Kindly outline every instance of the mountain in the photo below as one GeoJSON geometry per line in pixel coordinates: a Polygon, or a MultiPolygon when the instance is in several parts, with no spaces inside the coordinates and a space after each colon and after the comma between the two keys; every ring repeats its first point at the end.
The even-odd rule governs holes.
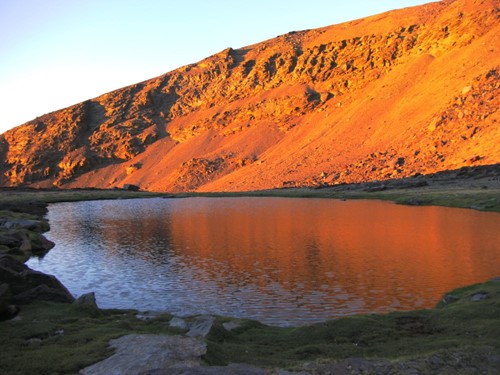
{"type": "Polygon", "coordinates": [[[182,67],[166,74],[42,116],[0,135],[0,186],[27,185],[37,187],[87,187],[110,188],[134,183],[145,190],[166,191],[233,191],[298,186],[308,186],[390,179],[473,166],[500,163],[499,89],[500,83],[499,0],[449,0],[389,12],[350,22],[313,30],[290,32],[267,41],[239,49],[228,48],[197,63],[182,67]]]}

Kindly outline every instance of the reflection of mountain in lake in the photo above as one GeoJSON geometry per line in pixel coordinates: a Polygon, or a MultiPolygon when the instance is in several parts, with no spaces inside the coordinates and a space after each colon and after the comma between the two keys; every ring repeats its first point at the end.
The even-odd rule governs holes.
{"type": "Polygon", "coordinates": [[[59,245],[40,262],[31,261],[34,268],[53,272],[73,291],[85,292],[90,285],[97,289],[98,301],[105,306],[148,308],[188,313],[213,312],[227,315],[251,317],[273,323],[301,323],[361,312],[377,312],[433,306],[444,292],[461,285],[483,281],[497,274],[500,264],[500,214],[433,207],[405,207],[381,202],[267,198],[194,198],[173,200],[160,199],[104,202],[87,202],[50,206],[50,219],[53,230],[48,234],[59,245]],[[79,266],[102,281],[100,285],[78,270],[79,266]],[[75,275],[75,268],[70,259],[79,259],[75,275]],[[126,289],[122,299],[115,297],[126,289]]]}

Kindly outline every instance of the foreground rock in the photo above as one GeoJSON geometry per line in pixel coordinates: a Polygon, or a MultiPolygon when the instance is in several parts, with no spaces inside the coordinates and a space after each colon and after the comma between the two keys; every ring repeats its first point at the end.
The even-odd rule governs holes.
{"type": "MultiPolygon", "coordinates": [[[[42,255],[54,247],[54,243],[46,238],[42,233],[49,230],[49,226],[46,220],[40,217],[34,217],[32,213],[16,211],[11,211],[12,207],[3,203],[0,206],[0,254],[7,254],[25,262],[31,255],[42,255]],[[7,212],[6,208],[10,209],[7,212]]],[[[34,212],[37,213],[43,210],[42,205],[32,205],[20,204],[19,210],[27,210],[33,207],[34,212]]]]}
{"type": "Polygon", "coordinates": [[[202,375],[217,374],[266,374],[263,370],[248,365],[233,365],[226,367],[201,367],[201,356],[206,354],[207,348],[205,343],[191,337],[173,336],[147,335],[132,334],[110,341],[110,346],[116,350],[115,354],[105,360],[88,367],[79,372],[83,375],[153,375],[198,374],[202,375]]]}
{"type": "Polygon", "coordinates": [[[31,269],[23,263],[8,255],[0,255],[0,282],[2,293],[0,300],[0,309],[4,309],[12,305],[20,305],[29,303],[35,301],[41,301],[64,302],[69,303],[74,301],[74,298],[71,294],[54,276],[45,274],[31,269]]]}

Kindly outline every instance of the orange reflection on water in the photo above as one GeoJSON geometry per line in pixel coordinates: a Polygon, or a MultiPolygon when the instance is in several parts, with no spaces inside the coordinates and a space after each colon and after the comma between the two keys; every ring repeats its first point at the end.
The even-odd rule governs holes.
{"type": "Polygon", "coordinates": [[[200,200],[183,209],[190,214],[173,215],[169,226],[175,247],[194,260],[211,259],[210,263],[201,261],[198,265],[215,278],[229,279],[233,283],[253,282],[259,285],[265,294],[267,285],[277,283],[289,290],[309,294],[319,291],[334,296],[340,294],[362,305],[365,311],[388,311],[394,308],[401,309],[433,306],[446,291],[461,285],[486,280],[498,274],[500,265],[499,232],[499,215],[480,213],[474,211],[433,207],[406,207],[381,202],[274,199],[200,200]]]}
{"type": "Polygon", "coordinates": [[[110,307],[162,310],[181,315],[207,313],[257,319],[269,324],[294,325],[315,322],[345,315],[433,307],[444,293],[459,286],[485,281],[500,274],[500,214],[438,207],[410,207],[375,201],[339,201],[323,199],[247,198],[188,198],[74,203],[51,206],[49,213],[51,227],[50,238],[58,245],[39,262],[31,265],[36,269],[54,274],[76,295],[95,290],[100,307],[110,307]]]}

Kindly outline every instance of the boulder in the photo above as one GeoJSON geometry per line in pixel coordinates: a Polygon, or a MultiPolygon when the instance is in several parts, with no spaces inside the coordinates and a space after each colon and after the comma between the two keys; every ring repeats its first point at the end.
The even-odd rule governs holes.
{"type": "Polygon", "coordinates": [[[124,190],[131,191],[139,191],[140,189],[140,187],[136,185],[130,184],[125,184],[123,187],[124,190]]]}
{"type": "Polygon", "coordinates": [[[12,305],[12,296],[9,285],[4,283],[5,284],[0,284],[0,321],[7,320],[12,318],[16,316],[19,310],[16,306],[12,305]]]}
{"type": "Polygon", "coordinates": [[[13,296],[13,302],[21,305],[30,303],[34,301],[42,301],[57,302],[68,303],[73,302],[73,298],[67,290],[63,290],[56,288],[52,288],[45,284],[42,284],[35,287],[13,296]]]}
{"type": "Polygon", "coordinates": [[[60,302],[73,302],[74,298],[70,293],[60,282],[56,277],[39,272],[31,269],[23,263],[8,255],[0,255],[0,283],[4,283],[8,284],[12,295],[12,302],[22,304],[38,300],[60,302]]]}
{"type": "Polygon", "coordinates": [[[73,303],[79,305],[86,306],[94,309],[98,309],[94,292],[90,292],[82,295],[77,298],[73,303]]]}
{"type": "Polygon", "coordinates": [[[474,294],[470,296],[470,300],[474,302],[476,302],[488,299],[490,298],[490,296],[487,292],[481,291],[480,292],[474,293],[474,294]]]}
{"type": "Polygon", "coordinates": [[[186,335],[190,337],[205,337],[209,334],[213,327],[216,321],[215,317],[206,315],[201,315],[203,316],[196,317],[194,321],[190,323],[189,327],[190,329],[186,335]]]}
{"type": "Polygon", "coordinates": [[[56,245],[40,233],[23,229],[10,229],[0,233],[0,245],[7,248],[11,251],[26,255],[27,258],[33,254],[31,253],[41,254],[45,253],[54,247],[56,245]]]}
{"type": "Polygon", "coordinates": [[[183,319],[178,317],[174,317],[170,320],[169,325],[169,327],[178,329],[182,330],[186,330],[190,327],[188,327],[188,323],[183,319]]]}
{"type": "Polygon", "coordinates": [[[23,240],[18,233],[14,232],[0,232],[0,244],[9,247],[9,248],[18,247],[22,244],[23,240]]]}
{"type": "Polygon", "coordinates": [[[207,315],[201,315],[196,317],[188,323],[188,328],[189,330],[186,334],[186,336],[191,337],[202,338],[206,337],[210,335],[212,340],[222,340],[229,335],[229,331],[225,329],[219,320],[217,320],[215,316],[207,315]]]}
{"type": "Polygon", "coordinates": [[[222,324],[223,328],[229,332],[236,329],[241,327],[241,325],[235,322],[226,322],[222,324]]]}
{"type": "Polygon", "coordinates": [[[42,224],[41,222],[37,220],[23,219],[7,219],[9,220],[4,220],[4,221],[1,225],[2,228],[9,229],[19,229],[36,230],[40,230],[42,224]]]}
{"type": "Polygon", "coordinates": [[[35,232],[29,232],[29,234],[28,234],[31,246],[31,251],[34,253],[43,253],[47,252],[55,246],[55,243],[49,240],[43,235],[39,233],[35,232]]]}

